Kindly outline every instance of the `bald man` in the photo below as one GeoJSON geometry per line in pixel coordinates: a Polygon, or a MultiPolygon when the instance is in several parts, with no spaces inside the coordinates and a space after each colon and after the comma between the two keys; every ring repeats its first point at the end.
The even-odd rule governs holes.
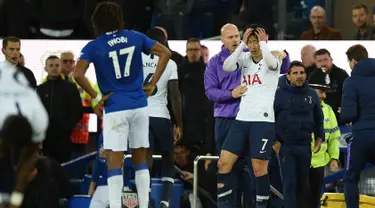
{"type": "Polygon", "coordinates": [[[310,45],[305,45],[301,50],[301,58],[302,62],[305,67],[305,71],[307,75],[307,79],[311,73],[316,69],[315,60],[315,54],[316,50],[314,46],[309,44],[310,45]]]}
{"type": "MultiPolygon", "coordinates": [[[[235,119],[239,109],[239,104],[241,96],[246,92],[247,88],[248,87],[240,85],[241,75],[241,70],[231,73],[225,72],[223,69],[223,63],[240,44],[240,37],[239,32],[236,26],[232,24],[225,24],[221,30],[221,40],[223,44],[221,51],[210,59],[207,65],[204,76],[205,88],[207,97],[214,103],[215,131],[215,142],[218,155],[220,154],[224,141],[235,119]]],[[[247,198],[253,199],[249,188],[253,187],[254,199],[255,197],[255,185],[251,186],[250,179],[250,173],[249,168],[245,169],[246,159],[242,157],[233,167],[234,172],[237,177],[233,177],[233,183],[237,183],[241,181],[239,189],[228,195],[224,199],[229,197],[236,202],[236,207],[241,207],[240,201],[241,203],[240,197],[245,187],[249,189],[245,190],[247,198]]],[[[224,197],[218,198],[218,204],[220,201],[224,197]]]]}
{"type": "Polygon", "coordinates": [[[319,6],[315,6],[311,9],[310,16],[310,21],[312,25],[312,29],[306,31],[301,34],[301,40],[342,40],[342,36],[340,32],[336,29],[327,26],[325,20],[325,9],[319,6]]]}

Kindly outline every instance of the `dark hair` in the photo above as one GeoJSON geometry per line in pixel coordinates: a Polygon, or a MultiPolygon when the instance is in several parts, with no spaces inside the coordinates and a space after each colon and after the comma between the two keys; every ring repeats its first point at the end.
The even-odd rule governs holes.
{"type": "Polygon", "coordinates": [[[357,4],[353,6],[352,9],[352,10],[359,9],[363,9],[367,15],[368,13],[369,15],[369,10],[367,6],[363,4],[357,4]]]}
{"type": "Polygon", "coordinates": [[[30,122],[24,116],[20,115],[12,115],[7,117],[3,124],[3,126],[0,132],[1,138],[9,142],[8,144],[12,146],[23,148],[23,146],[32,142],[32,137],[33,131],[30,122]],[[19,130],[22,129],[22,131],[19,130]]]}
{"type": "Polygon", "coordinates": [[[346,51],[346,53],[347,57],[350,61],[354,59],[354,60],[358,62],[359,61],[366,59],[368,59],[368,53],[366,49],[363,45],[357,44],[352,46],[346,51]]]}
{"type": "Polygon", "coordinates": [[[5,48],[8,46],[8,42],[13,42],[22,44],[20,43],[20,39],[18,37],[12,36],[7,36],[9,37],[5,37],[2,42],[2,47],[5,48]]]}
{"type": "Polygon", "coordinates": [[[59,59],[59,57],[55,55],[50,55],[50,57],[49,55],[45,61],[45,64],[47,64],[47,61],[50,60],[59,59]]]}
{"type": "Polygon", "coordinates": [[[187,40],[187,44],[190,43],[199,43],[199,45],[201,45],[200,40],[196,38],[192,37],[194,38],[190,38],[187,40]]]}
{"type": "Polygon", "coordinates": [[[330,58],[331,56],[330,52],[326,49],[322,48],[324,49],[320,49],[315,52],[315,57],[321,55],[328,54],[330,58]]]}
{"type": "Polygon", "coordinates": [[[208,47],[204,45],[201,45],[202,50],[203,49],[207,49],[208,51],[208,47]]]}
{"type": "Polygon", "coordinates": [[[103,34],[107,32],[110,32],[118,30],[122,30],[124,26],[123,23],[123,14],[122,9],[118,4],[111,2],[100,2],[96,7],[91,18],[95,31],[96,35],[98,36],[103,34]]]}
{"type": "Polygon", "coordinates": [[[164,45],[166,45],[167,39],[166,41],[166,37],[164,33],[161,29],[157,28],[152,28],[148,30],[146,34],[149,38],[153,39],[164,45]]]}
{"type": "Polygon", "coordinates": [[[289,75],[291,70],[293,67],[301,67],[305,69],[305,67],[302,62],[298,61],[292,61],[290,64],[288,72],[289,75]]]}

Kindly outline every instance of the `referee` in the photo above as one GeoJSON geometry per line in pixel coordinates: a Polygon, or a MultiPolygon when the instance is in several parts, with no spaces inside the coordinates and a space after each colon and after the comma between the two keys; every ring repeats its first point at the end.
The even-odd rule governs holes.
{"type": "Polygon", "coordinates": [[[361,45],[354,45],[347,50],[346,54],[349,61],[350,67],[352,70],[351,77],[348,77],[344,83],[343,89],[341,115],[341,121],[347,124],[352,124],[352,133],[353,137],[348,143],[346,167],[346,171],[344,177],[346,208],[359,208],[359,195],[358,184],[361,171],[367,161],[371,161],[375,160],[375,103],[375,59],[368,58],[368,53],[365,47],[361,45]]]}

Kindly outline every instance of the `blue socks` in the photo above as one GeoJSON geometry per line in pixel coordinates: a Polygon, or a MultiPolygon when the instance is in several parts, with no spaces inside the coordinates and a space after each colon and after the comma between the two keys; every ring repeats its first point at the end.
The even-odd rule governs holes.
{"type": "Polygon", "coordinates": [[[269,197],[270,193],[270,186],[269,175],[267,174],[256,178],[256,184],[257,188],[256,193],[257,191],[256,200],[256,207],[259,208],[267,208],[268,204],[269,197]]]}

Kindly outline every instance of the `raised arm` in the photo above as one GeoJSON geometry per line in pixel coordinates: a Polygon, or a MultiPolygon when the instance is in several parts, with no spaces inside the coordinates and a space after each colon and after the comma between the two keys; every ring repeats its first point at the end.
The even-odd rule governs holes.
{"type": "Polygon", "coordinates": [[[268,37],[264,29],[260,28],[257,28],[255,32],[257,36],[259,41],[260,47],[264,61],[268,68],[269,69],[273,71],[277,70],[281,65],[279,62],[278,58],[277,58],[274,56],[273,55],[269,49],[266,42],[268,39],[268,37]]]}
{"type": "Polygon", "coordinates": [[[243,65],[244,56],[246,56],[246,54],[242,51],[246,48],[246,44],[243,42],[241,42],[241,43],[236,49],[224,62],[223,67],[224,71],[232,72],[242,67],[243,65]]]}

